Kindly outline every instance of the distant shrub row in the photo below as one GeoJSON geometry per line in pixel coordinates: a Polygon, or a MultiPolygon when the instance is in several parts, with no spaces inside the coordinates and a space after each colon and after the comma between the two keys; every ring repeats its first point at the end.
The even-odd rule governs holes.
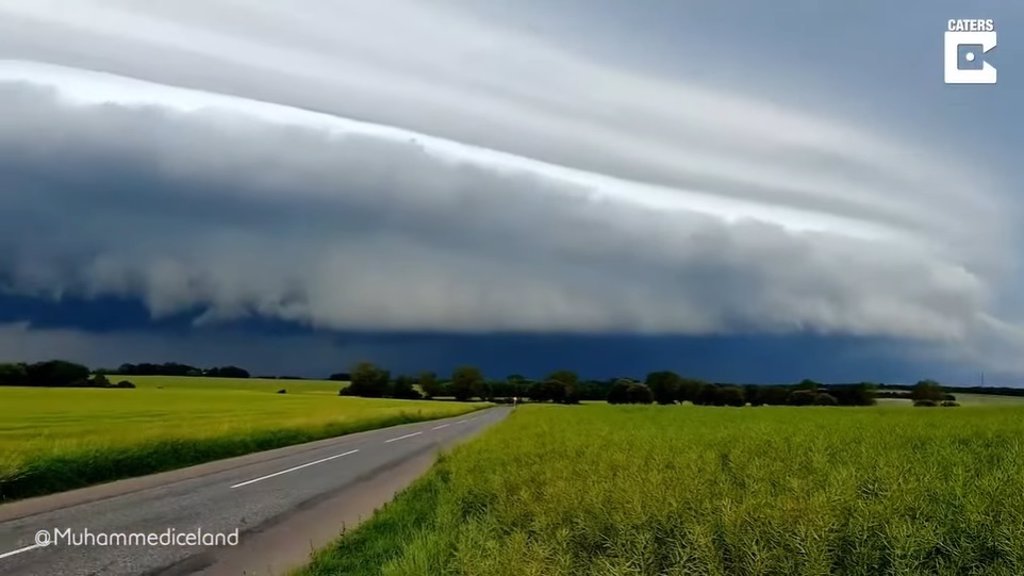
{"type": "MultiPolygon", "coordinates": [[[[390,372],[368,362],[362,362],[346,375],[351,385],[339,391],[340,395],[368,397],[415,398],[449,397],[462,401],[476,399],[498,402],[524,401],[576,404],[582,401],[606,401],[613,404],[667,404],[689,402],[699,405],[727,406],[760,405],[841,405],[846,406],[869,405],[874,404],[873,387],[866,383],[826,387],[808,380],[792,386],[734,386],[713,384],[680,376],[668,371],[650,373],[643,383],[624,378],[605,381],[581,381],[575,373],[567,370],[557,371],[540,380],[531,380],[518,375],[509,376],[505,381],[488,381],[477,367],[467,366],[456,369],[449,380],[441,382],[433,372],[424,372],[417,377],[403,376],[392,378],[390,372]]],[[[340,373],[333,378],[341,380],[340,373]]]]}
{"type": "Polygon", "coordinates": [[[88,367],[78,364],[60,360],[53,360],[28,364],[24,363],[8,363],[0,364],[0,386],[68,387],[81,388],[135,388],[134,384],[124,379],[113,385],[104,374],[91,375],[88,367]]]}
{"type": "MultiPolygon", "coordinates": [[[[793,385],[726,385],[683,377],[671,371],[651,372],[642,382],[627,378],[604,380],[581,380],[576,373],[566,370],[555,371],[544,379],[534,380],[515,374],[503,380],[487,380],[479,368],[468,366],[458,367],[447,381],[441,381],[434,372],[424,372],[415,377],[402,375],[392,378],[391,372],[368,362],[360,362],[351,371],[332,374],[330,380],[350,382],[339,394],[359,397],[412,399],[445,397],[463,401],[477,399],[495,402],[529,401],[574,404],[584,401],[606,401],[613,404],[668,404],[688,402],[698,405],[722,406],[769,405],[814,406],[863,406],[875,404],[875,398],[897,398],[911,400],[918,406],[954,406],[956,398],[933,380],[923,380],[908,391],[889,387],[878,391],[879,385],[869,383],[826,385],[807,379],[793,385]]],[[[0,385],[16,386],[87,387],[135,387],[127,380],[112,385],[105,376],[90,377],[89,368],[59,359],[31,364],[19,363],[0,364],[0,385]]],[[[162,364],[123,364],[115,371],[98,371],[98,374],[193,376],[249,378],[249,371],[233,366],[200,369],[186,364],[170,362],[162,364]]]]}
{"type": "Polygon", "coordinates": [[[128,363],[122,364],[117,370],[104,370],[103,372],[110,374],[148,376],[152,375],[169,376],[212,377],[235,378],[249,378],[250,374],[247,370],[234,366],[215,367],[204,369],[174,362],[162,363],[164,364],[144,363],[134,364],[128,363]]]}

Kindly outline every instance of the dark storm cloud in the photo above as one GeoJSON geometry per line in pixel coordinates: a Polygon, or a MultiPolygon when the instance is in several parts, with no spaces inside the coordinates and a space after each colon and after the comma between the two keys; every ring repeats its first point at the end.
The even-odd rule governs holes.
{"type": "Polygon", "coordinates": [[[13,224],[4,231],[9,288],[17,292],[139,295],[157,315],[204,306],[207,320],[260,314],[331,328],[615,331],[702,333],[809,330],[932,338],[962,338],[983,304],[984,286],[956,263],[929,257],[912,245],[819,232],[794,233],[781,225],[748,219],[730,223],[700,212],[656,209],[611,198],[544,174],[443,157],[418,142],[281,125],[210,111],[187,114],[159,107],[92,106],[85,109],[59,104],[51,91],[8,84],[0,94],[0,104],[7,110],[0,166],[14,191],[0,199],[13,224]]]}

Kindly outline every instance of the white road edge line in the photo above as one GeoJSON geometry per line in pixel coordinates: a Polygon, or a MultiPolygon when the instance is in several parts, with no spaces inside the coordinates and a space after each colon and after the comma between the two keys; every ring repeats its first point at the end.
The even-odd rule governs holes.
{"type": "Polygon", "coordinates": [[[241,487],[281,475],[305,468],[311,466],[338,458],[359,452],[359,449],[355,449],[347,452],[335,455],[310,462],[267,475],[233,485],[231,487],[232,489],[241,487]]]}
{"type": "Polygon", "coordinates": [[[0,559],[3,559],[9,557],[38,548],[45,547],[40,544],[34,544],[29,546],[28,546],[8,552],[0,554],[0,559]]]}
{"type": "Polygon", "coordinates": [[[408,434],[398,437],[390,439],[385,441],[385,443],[389,443],[400,440],[420,435],[422,434],[422,431],[418,432],[408,434]]]}
{"type": "Polygon", "coordinates": [[[465,423],[468,421],[464,419],[463,420],[457,421],[456,424],[460,424],[465,423]]]}
{"type": "Polygon", "coordinates": [[[433,427],[432,430],[435,430],[442,429],[449,426],[451,424],[446,424],[448,423],[444,424],[443,424],[433,427]]]}

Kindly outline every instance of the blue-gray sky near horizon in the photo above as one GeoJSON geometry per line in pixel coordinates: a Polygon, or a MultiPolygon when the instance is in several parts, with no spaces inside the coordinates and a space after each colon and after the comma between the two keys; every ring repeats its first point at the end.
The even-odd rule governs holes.
{"type": "Polygon", "coordinates": [[[174,2],[0,0],[0,267],[0,357],[66,356],[95,364],[147,360],[242,363],[262,372],[322,371],[366,357],[409,371],[475,361],[494,371],[536,372],[567,366],[598,377],[668,367],[711,378],[739,380],[818,378],[910,380],[925,375],[968,381],[984,370],[992,383],[1024,384],[1024,271],[1021,266],[1024,178],[1018,159],[1024,146],[1024,6],[1011,2],[688,2],[399,0],[343,3],[307,0],[274,5],[228,0],[174,2]],[[993,18],[1000,38],[989,59],[1000,71],[995,86],[946,86],[942,80],[942,37],[949,18],[993,18]]]}

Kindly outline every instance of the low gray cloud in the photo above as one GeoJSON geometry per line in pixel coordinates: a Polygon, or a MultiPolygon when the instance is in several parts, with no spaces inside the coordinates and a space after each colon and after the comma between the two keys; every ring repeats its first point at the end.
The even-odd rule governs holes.
{"type": "Polygon", "coordinates": [[[454,160],[412,139],[337,133],[212,110],[185,113],[158,106],[72,106],[60,103],[54,90],[9,83],[0,94],[0,106],[9,111],[0,142],[2,169],[12,190],[2,198],[4,212],[13,216],[4,243],[14,248],[3,256],[11,290],[142,296],[156,315],[206,306],[204,321],[259,314],[330,328],[388,329],[626,331],[680,333],[813,330],[930,338],[961,338],[984,305],[985,284],[957,262],[900,238],[865,238],[824,231],[792,231],[766,217],[733,221],[697,210],[655,208],[600,193],[536,170],[499,168],[475,159],[454,160]]]}

